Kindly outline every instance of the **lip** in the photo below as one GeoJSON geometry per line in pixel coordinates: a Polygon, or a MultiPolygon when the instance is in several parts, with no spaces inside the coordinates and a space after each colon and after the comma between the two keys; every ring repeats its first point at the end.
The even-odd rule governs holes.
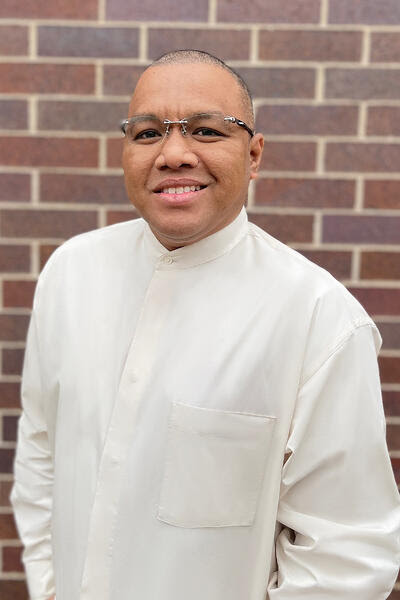
{"type": "MultiPolygon", "coordinates": [[[[205,183],[194,179],[184,178],[169,178],[160,182],[152,191],[155,193],[160,193],[164,189],[173,187],[198,186],[204,187],[209,185],[205,183]]],[[[172,196],[176,196],[173,193],[172,196]]]]}
{"type": "MultiPolygon", "coordinates": [[[[207,188],[203,188],[203,189],[196,191],[185,192],[178,194],[163,193],[161,192],[157,193],[157,197],[164,205],[173,206],[179,206],[186,205],[198,200],[206,189],[207,188]]],[[[199,184],[190,184],[193,185],[201,185],[199,184]]],[[[169,187],[174,187],[173,185],[169,187]]]]}

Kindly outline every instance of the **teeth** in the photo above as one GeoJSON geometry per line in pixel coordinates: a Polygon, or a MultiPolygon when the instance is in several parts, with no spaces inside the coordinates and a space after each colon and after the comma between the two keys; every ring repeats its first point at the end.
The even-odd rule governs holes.
{"type": "Polygon", "coordinates": [[[197,185],[195,186],[175,187],[171,187],[162,189],[162,193],[175,194],[179,194],[197,191],[201,190],[201,186],[197,185]]]}

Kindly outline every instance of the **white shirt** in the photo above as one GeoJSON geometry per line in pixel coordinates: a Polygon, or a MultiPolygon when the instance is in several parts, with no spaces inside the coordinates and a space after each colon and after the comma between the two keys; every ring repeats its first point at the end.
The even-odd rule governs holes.
{"type": "Polygon", "coordinates": [[[386,598],[394,583],[399,563],[400,504],[387,450],[376,355],[382,342],[378,330],[359,303],[331,275],[249,222],[244,209],[230,225],[203,240],[173,251],[166,251],[141,218],[77,236],[58,248],[40,275],[28,337],[22,388],[23,403],[12,499],[19,531],[25,546],[24,561],[32,600],[45,600],[56,591],[58,600],[133,600],[379,600],[386,598]]]}

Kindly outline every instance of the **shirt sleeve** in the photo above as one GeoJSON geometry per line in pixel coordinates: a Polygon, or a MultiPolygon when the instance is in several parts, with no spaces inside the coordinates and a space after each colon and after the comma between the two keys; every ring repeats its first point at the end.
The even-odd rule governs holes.
{"type": "Polygon", "coordinates": [[[276,542],[277,571],[270,581],[268,592],[270,600],[383,600],[389,595],[395,582],[400,560],[400,501],[392,471],[385,438],[385,422],[381,398],[379,375],[376,355],[382,339],[372,323],[355,328],[305,382],[300,389],[287,446],[287,459],[283,468],[278,517],[281,529],[276,542]]]}
{"type": "Polygon", "coordinates": [[[29,326],[22,379],[21,395],[23,411],[19,421],[17,450],[14,466],[14,483],[10,498],[13,508],[18,531],[24,547],[23,558],[30,597],[33,600],[46,600],[55,593],[55,589],[52,562],[51,539],[51,521],[53,474],[53,461],[48,439],[44,405],[44,395],[41,380],[38,338],[35,314],[33,311],[29,326]]]}

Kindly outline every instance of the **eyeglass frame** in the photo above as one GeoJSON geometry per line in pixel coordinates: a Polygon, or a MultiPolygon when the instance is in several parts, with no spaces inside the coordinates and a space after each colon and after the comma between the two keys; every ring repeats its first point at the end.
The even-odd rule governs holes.
{"type": "MultiPolygon", "coordinates": [[[[175,124],[181,125],[181,132],[184,137],[187,133],[186,127],[184,126],[188,124],[188,120],[196,116],[209,115],[213,113],[197,113],[193,115],[179,120],[171,120],[167,119],[161,120],[158,119],[162,124],[167,126],[165,131],[164,136],[169,136],[169,129],[170,125],[175,124]]],[[[255,135],[255,131],[253,130],[242,120],[232,116],[224,116],[223,119],[225,121],[229,121],[236,124],[240,127],[244,128],[249,134],[251,139],[255,135]]],[[[126,129],[130,121],[137,117],[131,117],[120,122],[120,128],[123,134],[126,136],[126,129]]],[[[148,115],[148,117],[153,117],[153,115],[148,115]]]]}

